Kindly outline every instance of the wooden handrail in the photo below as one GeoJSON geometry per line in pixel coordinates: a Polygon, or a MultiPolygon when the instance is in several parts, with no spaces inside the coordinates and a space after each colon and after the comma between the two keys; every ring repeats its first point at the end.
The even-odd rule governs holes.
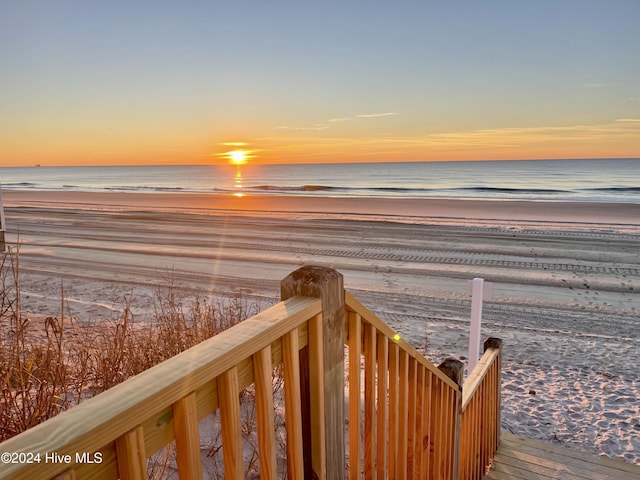
{"type": "Polygon", "coordinates": [[[470,375],[465,380],[463,387],[462,407],[463,412],[476,394],[477,390],[481,387],[486,380],[486,376],[489,370],[497,360],[497,358],[500,354],[500,350],[492,348],[492,349],[487,350],[470,375]]]}

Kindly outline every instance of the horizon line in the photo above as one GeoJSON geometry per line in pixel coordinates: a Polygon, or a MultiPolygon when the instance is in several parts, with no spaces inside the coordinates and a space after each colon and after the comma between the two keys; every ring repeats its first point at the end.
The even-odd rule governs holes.
{"type": "MultiPolygon", "coordinates": [[[[424,160],[401,160],[391,161],[387,160],[373,161],[351,161],[343,162],[339,161],[317,162],[249,162],[242,165],[243,166],[278,165],[321,165],[354,164],[429,163],[449,163],[472,162],[507,162],[530,161],[551,161],[600,160],[640,160],[640,156],[636,157],[560,157],[538,158],[492,159],[491,158],[475,159],[424,160]]],[[[0,168],[47,168],[70,167],[157,167],[162,166],[173,167],[196,166],[224,166],[239,167],[239,165],[231,164],[227,162],[201,162],[199,163],[124,163],[102,164],[41,164],[19,165],[8,165],[0,166],[0,168]]]]}

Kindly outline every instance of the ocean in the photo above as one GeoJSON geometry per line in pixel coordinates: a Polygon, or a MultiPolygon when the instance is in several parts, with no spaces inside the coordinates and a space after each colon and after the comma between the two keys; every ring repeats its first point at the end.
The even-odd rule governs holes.
{"type": "Polygon", "coordinates": [[[251,165],[101,166],[37,167],[0,167],[0,184],[2,189],[67,190],[92,191],[186,192],[232,194],[239,193],[261,195],[277,194],[346,197],[390,197],[577,201],[640,203],[640,159],[581,159],[573,160],[482,161],[448,162],[266,165],[251,165]]]}

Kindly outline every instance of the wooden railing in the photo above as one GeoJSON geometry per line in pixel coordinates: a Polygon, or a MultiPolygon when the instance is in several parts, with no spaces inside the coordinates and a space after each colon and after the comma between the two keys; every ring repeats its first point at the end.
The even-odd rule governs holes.
{"type": "Polygon", "coordinates": [[[352,296],[345,293],[348,320],[349,376],[349,478],[354,479],[367,478],[387,479],[422,478],[451,479],[458,478],[458,437],[462,396],[460,386],[427,360],[352,296]],[[364,373],[361,379],[361,359],[364,363],[364,373]]]}
{"type": "Polygon", "coordinates": [[[502,343],[500,339],[490,338],[484,344],[485,354],[465,381],[463,386],[462,409],[462,421],[460,441],[460,478],[472,480],[484,478],[499,444],[500,436],[500,417],[501,403],[500,399],[501,371],[501,357],[502,343]]]}
{"type": "MultiPolygon", "coordinates": [[[[272,365],[283,363],[286,388],[286,420],[289,442],[289,468],[293,478],[302,478],[301,437],[302,433],[298,351],[309,344],[317,352],[318,332],[321,319],[321,300],[312,298],[293,297],[83,403],[1,444],[0,452],[16,452],[16,463],[3,463],[0,467],[0,479],[47,479],[57,477],[67,480],[77,478],[142,479],[147,477],[147,458],[175,439],[178,471],[181,478],[196,479],[202,477],[198,420],[219,409],[223,442],[225,478],[244,478],[242,446],[240,442],[239,391],[255,382],[258,421],[261,474],[262,478],[276,478],[276,468],[272,388],[272,365]]],[[[322,383],[321,364],[314,360],[309,365],[311,382],[322,383]]]]}
{"type": "Polygon", "coordinates": [[[198,421],[215,411],[219,413],[225,478],[236,479],[245,478],[239,393],[252,384],[255,394],[260,478],[270,479],[279,476],[275,448],[273,366],[283,365],[287,478],[343,478],[348,471],[349,478],[435,479],[482,478],[466,472],[477,471],[478,460],[484,466],[495,450],[499,428],[499,383],[500,352],[492,346],[469,379],[470,394],[461,392],[461,362],[453,361],[453,375],[443,373],[451,368],[451,362],[435,367],[344,289],[340,273],[322,267],[303,267],[282,280],[280,303],[226,331],[1,444],[0,452],[12,452],[14,456],[0,465],[0,479],[147,479],[147,458],[174,441],[179,478],[194,479],[203,478],[198,421]],[[345,429],[345,344],[348,348],[348,425],[345,429]],[[345,459],[345,432],[348,431],[348,463],[345,459]]]}

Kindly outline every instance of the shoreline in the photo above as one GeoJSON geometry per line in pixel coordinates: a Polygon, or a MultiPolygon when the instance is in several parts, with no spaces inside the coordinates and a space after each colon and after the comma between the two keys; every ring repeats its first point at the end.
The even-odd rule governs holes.
{"type": "Polygon", "coordinates": [[[353,197],[323,197],[288,195],[248,195],[150,192],[102,192],[3,190],[4,207],[29,207],[91,210],[142,211],[166,211],[234,215],[279,216],[307,216],[324,215],[330,217],[354,216],[412,220],[419,222],[427,219],[474,220],[506,222],[546,222],[593,225],[605,224],[611,226],[640,227],[640,204],[623,203],[573,202],[509,200],[468,200],[464,199],[353,197]]]}

